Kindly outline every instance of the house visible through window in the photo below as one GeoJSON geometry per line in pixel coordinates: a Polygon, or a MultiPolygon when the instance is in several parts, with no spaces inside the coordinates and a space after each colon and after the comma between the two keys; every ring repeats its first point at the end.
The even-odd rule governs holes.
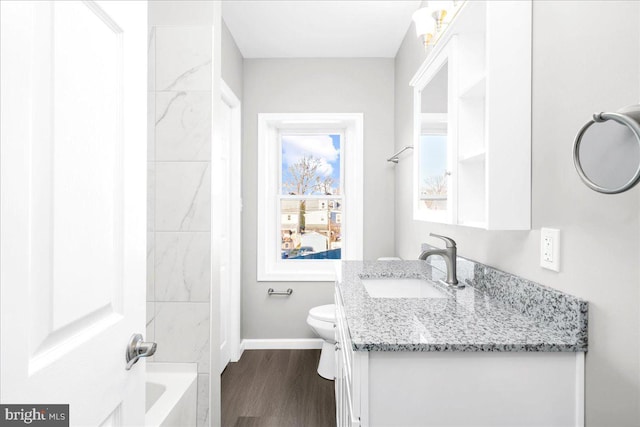
{"type": "Polygon", "coordinates": [[[341,223],[337,220],[341,214],[342,200],[342,134],[334,133],[287,133],[280,134],[281,158],[281,181],[279,199],[280,215],[281,255],[282,259],[341,259],[342,236],[341,223]]]}

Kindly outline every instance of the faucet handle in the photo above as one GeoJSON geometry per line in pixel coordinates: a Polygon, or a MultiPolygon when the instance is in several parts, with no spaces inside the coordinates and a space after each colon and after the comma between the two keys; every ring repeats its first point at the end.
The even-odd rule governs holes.
{"type": "Polygon", "coordinates": [[[432,233],[430,233],[430,236],[438,238],[444,240],[446,244],[446,247],[449,248],[453,247],[454,249],[456,246],[456,242],[452,239],[448,237],[432,233]]]}

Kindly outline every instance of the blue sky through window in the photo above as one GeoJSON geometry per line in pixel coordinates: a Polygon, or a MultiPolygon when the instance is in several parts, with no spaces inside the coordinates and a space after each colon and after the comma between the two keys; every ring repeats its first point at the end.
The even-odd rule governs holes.
{"type": "MultiPolygon", "coordinates": [[[[291,172],[290,167],[299,168],[303,159],[313,157],[316,164],[314,182],[318,180],[323,181],[328,178],[332,179],[332,193],[336,195],[340,187],[341,172],[340,167],[340,159],[341,135],[335,134],[317,134],[313,135],[282,135],[282,194],[289,194],[292,189],[286,184],[297,181],[291,172]]],[[[306,191],[306,194],[324,194],[315,187],[306,191]]]]}
{"type": "Polygon", "coordinates": [[[446,170],[447,164],[447,135],[422,135],[420,139],[420,180],[422,185],[431,177],[443,176],[446,170]]]}

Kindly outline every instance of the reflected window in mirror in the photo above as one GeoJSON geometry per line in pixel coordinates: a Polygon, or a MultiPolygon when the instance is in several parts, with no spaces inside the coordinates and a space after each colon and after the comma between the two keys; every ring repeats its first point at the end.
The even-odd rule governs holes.
{"type": "Polygon", "coordinates": [[[436,211],[448,210],[448,161],[447,131],[446,114],[423,114],[419,147],[419,181],[420,201],[424,209],[436,211]]]}

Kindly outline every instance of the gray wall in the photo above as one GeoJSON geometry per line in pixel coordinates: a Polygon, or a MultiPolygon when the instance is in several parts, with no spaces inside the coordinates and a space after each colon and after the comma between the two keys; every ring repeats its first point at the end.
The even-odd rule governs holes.
{"type": "MultiPolygon", "coordinates": [[[[401,161],[396,168],[396,253],[408,259],[417,256],[422,242],[439,243],[427,237],[429,232],[445,234],[457,240],[460,254],[584,298],[590,302],[589,347],[586,366],[586,396],[587,426],[637,426],[639,421],[640,377],[639,367],[640,273],[638,266],[640,235],[639,189],[617,196],[601,195],[591,191],[580,182],[572,163],[571,148],[576,131],[597,111],[610,111],[626,105],[638,103],[640,96],[640,2],[533,2],[533,47],[532,230],[527,232],[493,232],[413,221],[411,210],[411,161],[401,161]],[[555,273],[539,267],[540,227],[552,227],[561,229],[561,273],[555,273]]],[[[396,148],[404,145],[411,139],[411,90],[407,84],[424,57],[411,27],[396,59],[395,91],[396,99],[395,118],[396,148]]]]}
{"type": "Polygon", "coordinates": [[[239,99],[242,100],[243,94],[243,57],[233,37],[223,20],[222,25],[222,36],[221,45],[222,49],[221,56],[221,68],[222,78],[225,82],[239,99]]]}
{"type": "Polygon", "coordinates": [[[257,114],[262,113],[364,113],[364,259],[371,259],[392,254],[394,247],[394,172],[385,159],[393,153],[393,59],[244,59],[243,129],[243,173],[242,194],[244,206],[242,224],[243,235],[242,242],[242,338],[302,338],[314,336],[306,323],[307,311],[314,306],[333,302],[333,283],[323,282],[277,283],[256,281],[257,189],[257,114]],[[288,298],[268,298],[266,291],[270,287],[277,289],[294,288],[294,294],[288,298]]]}

